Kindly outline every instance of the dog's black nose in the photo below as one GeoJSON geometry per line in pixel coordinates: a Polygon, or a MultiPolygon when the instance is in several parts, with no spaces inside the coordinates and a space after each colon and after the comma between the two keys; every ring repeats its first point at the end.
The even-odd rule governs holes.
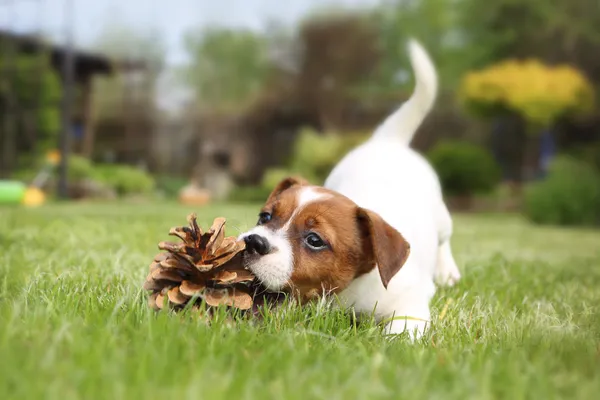
{"type": "Polygon", "coordinates": [[[266,238],[256,234],[252,234],[244,238],[246,246],[246,250],[250,252],[255,252],[261,255],[266,255],[270,251],[270,247],[269,243],[266,238]]]}

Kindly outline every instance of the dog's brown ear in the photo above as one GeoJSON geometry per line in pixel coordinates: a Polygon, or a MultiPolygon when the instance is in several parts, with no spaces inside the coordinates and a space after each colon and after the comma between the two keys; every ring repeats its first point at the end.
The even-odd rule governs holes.
{"type": "Polygon", "coordinates": [[[363,238],[365,245],[365,250],[372,258],[373,262],[377,264],[380,276],[383,286],[387,289],[389,282],[405,263],[410,253],[410,245],[399,232],[382,219],[377,213],[363,208],[357,208],[357,219],[363,233],[363,238]]]}
{"type": "Polygon", "coordinates": [[[278,183],[267,199],[267,203],[272,201],[283,192],[295,186],[306,186],[311,184],[307,180],[301,177],[297,176],[292,176],[282,180],[282,181],[278,183]]]}

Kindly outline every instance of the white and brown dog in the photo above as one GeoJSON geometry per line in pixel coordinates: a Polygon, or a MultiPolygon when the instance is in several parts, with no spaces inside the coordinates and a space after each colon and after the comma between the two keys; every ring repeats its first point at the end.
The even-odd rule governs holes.
{"type": "Polygon", "coordinates": [[[321,296],[324,292],[337,294],[343,306],[352,307],[357,314],[375,315],[378,320],[388,320],[385,332],[393,334],[409,331],[419,337],[430,319],[429,303],[435,292],[435,283],[451,285],[461,279],[451,251],[452,220],[443,199],[438,177],[426,160],[409,147],[412,137],[434,104],[437,90],[437,76],[434,65],[425,50],[414,40],[408,45],[411,62],[416,78],[416,88],[411,98],[381,124],[367,142],[352,151],[334,168],[323,187],[312,186],[301,179],[289,178],[280,183],[271,194],[260,213],[257,226],[240,236],[247,244],[245,262],[266,288],[275,291],[290,291],[304,299],[321,296]]]}

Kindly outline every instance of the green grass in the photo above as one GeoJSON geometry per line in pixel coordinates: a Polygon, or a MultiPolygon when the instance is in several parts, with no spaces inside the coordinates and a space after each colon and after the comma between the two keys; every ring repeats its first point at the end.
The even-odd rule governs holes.
{"type": "MultiPolygon", "coordinates": [[[[151,398],[180,399],[320,399],[392,399],[595,398],[600,390],[600,232],[533,227],[513,216],[457,216],[454,249],[465,277],[456,288],[440,290],[433,301],[434,328],[420,343],[410,344],[403,338],[387,341],[373,324],[354,326],[345,315],[315,307],[275,313],[263,324],[243,322],[233,327],[218,321],[210,328],[192,315],[155,314],[147,309],[140,287],[151,259],[171,226],[184,224],[189,207],[141,203],[104,205],[84,204],[51,205],[33,210],[0,208],[0,399],[128,399],[151,398]]],[[[198,210],[200,223],[207,224],[216,216],[227,216],[230,235],[252,225],[259,206],[216,206],[198,210]]]]}

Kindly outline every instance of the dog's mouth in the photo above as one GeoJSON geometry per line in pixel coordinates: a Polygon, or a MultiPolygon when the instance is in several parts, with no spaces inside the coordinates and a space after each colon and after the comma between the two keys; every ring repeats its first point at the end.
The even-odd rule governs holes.
{"type": "Polygon", "coordinates": [[[251,294],[253,298],[253,304],[251,310],[254,315],[260,315],[264,309],[272,309],[282,304],[287,296],[286,293],[279,291],[273,291],[263,285],[259,278],[255,278],[250,284],[251,294]]]}
{"type": "Polygon", "coordinates": [[[275,307],[283,303],[287,295],[284,291],[270,289],[262,282],[260,278],[253,270],[251,266],[263,256],[255,252],[244,251],[242,254],[242,260],[244,267],[254,274],[255,278],[250,284],[250,292],[254,300],[252,308],[252,313],[256,315],[261,313],[261,309],[275,307]]]}
{"type": "Polygon", "coordinates": [[[244,250],[242,254],[242,260],[244,264],[245,267],[249,269],[249,266],[255,261],[262,257],[261,255],[254,251],[252,251],[244,250]]]}
{"type": "Polygon", "coordinates": [[[242,265],[243,263],[244,268],[251,272],[255,277],[255,281],[260,281],[260,277],[258,275],[255,271],[253,267],[260,259],[262,256],[259,254],[255,252],[244,251],[241,255],[242,265]]]}

